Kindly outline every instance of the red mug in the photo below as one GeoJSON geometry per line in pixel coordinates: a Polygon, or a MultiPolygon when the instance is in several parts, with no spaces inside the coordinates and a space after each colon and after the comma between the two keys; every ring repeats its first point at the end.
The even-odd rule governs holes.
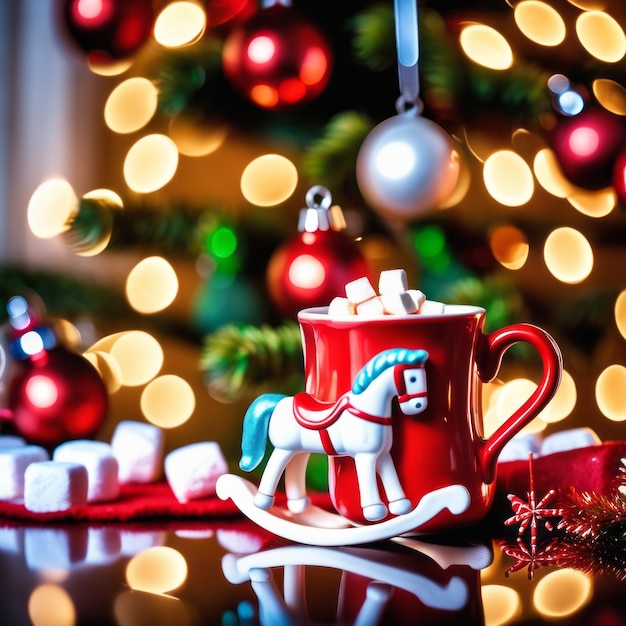
{"type": "MultiPolygon", "coordinates": [[[[393,348],[427,351],[428,357],[424,364],[427,392],[426,408],[416,415],[405,415],[396,401],[392,411],[392,438],[391,456],[404,493],[414,507],[428,494],[455,484],[467,492],[468,502],[461,512],[445,509],[412,531],[422,533],[439,532],[476,523],[485,517],[494,499],[497,458],[505,444],[540,413],[557,391],[562,371],[562,357],[558,346],[551,336],[539,327],[526,323],[510,325],[488,334],[484,333],[485,309],[464,305],[446,305],[445,313],[437,315],[390,315],[371,318],[327,316],[327,307],[305,309],[298,314],[303,344],[306,392],[322,402],[335,402],[352,388],[353,382],[366,363],[379,354],[393,348]],[[492,381],[498,373],[503,355],[510,346],[520,341],[528,343],[536,349],[543,363],[542,378],[533,394],[488,438],[484,438],[481,399],[481,384],[492,381]]],[[[363,514],[354,457],[330,455],[329,460],[329,487],[332,503],[341,515],[358,525],[371,523],[363,514]]]]}

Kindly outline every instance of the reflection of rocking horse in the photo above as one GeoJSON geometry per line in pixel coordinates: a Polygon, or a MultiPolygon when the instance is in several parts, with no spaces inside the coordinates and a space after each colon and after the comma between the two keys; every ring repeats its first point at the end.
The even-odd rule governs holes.
{"type": "Polygon", "coordinates": [[[322,403],[308,393],[300,393],[293,397],[277,394],[262,394],[252,403],[245,414],[243,425],[241,469],[251,471],[263,461],[267,438],[274,448],[264,470],[254,502],[257,507],[267,510],[272,506],[279,481],[284,470],[286,492],[289,510],[297,513],[307,508],[310,503],[306,493],[305,472],[309,454],[348,455],[354,458],[359,485],[361,506],[366,520],[375,521],[387,516],[387,508],[382,501],[378,490],[377,474],[380,478],[389,503],[389,512],[397,516],[411,511],[411,501],[406,497],[397,475],[390,452],[392,444],[392,399],[397,396],[400,409],[405,415],[415,415],[424,411],[427,405],[426,377],[424,366],[429,354],[423,350],[395,348],[381,352],[369,361],[357,375],[351,390],[340,397],[336,403],[322,403]]]}

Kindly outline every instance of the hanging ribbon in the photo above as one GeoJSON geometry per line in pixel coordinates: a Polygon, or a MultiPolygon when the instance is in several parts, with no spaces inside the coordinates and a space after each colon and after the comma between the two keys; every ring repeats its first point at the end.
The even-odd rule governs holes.
{"type": "Polygon", "coordinates": [[[419,74],[418,69],[419,49],[417,0],[394,0],[394,7],[396,42],[398,61],[399,83],[401,95],[399,105],[403,104],[403,109],[414,105],[419,111],[422,107],[419,97],[419,74]]]}

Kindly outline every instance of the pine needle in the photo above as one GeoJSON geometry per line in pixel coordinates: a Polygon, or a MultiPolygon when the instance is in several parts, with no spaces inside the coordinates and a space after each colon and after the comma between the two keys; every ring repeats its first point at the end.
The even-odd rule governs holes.
{"type": "Polygon", "coordinates": [[[226,325],[205,338],[200,364],[210,391],[216,398],[226,401],[234,401],[249,392],[258,392],[263,389],[278,392],[289,393],[297,389],[301,391],[303,375],[303,362],[301,336],[299,326],[294,322],[286,322],[279,327],[243,325],[226,325]]]}

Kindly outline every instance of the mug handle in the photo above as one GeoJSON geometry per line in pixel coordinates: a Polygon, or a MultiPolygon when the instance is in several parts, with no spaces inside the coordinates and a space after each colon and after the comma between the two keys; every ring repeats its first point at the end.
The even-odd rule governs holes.
{"type": "Polygon", "coordinates": [[[490,334],[483,334],[476,353],[476,363],[479,376],[483,383],[491,382],[496,376],[500,368],[503,356],[507,349],[515,343],[522,341],[532,345],[537,351],[543,363],[543,372],[541,380],[534,392],[484,443],[480,452],[480,464],[486,484],[494,480],[498,456],[507,442],[542,411],[555,394],[560,383],[563,367],[562,353],[554,339],[544,330],[531,324],[522,323],[508,326],[495,331],[490,334]]]}

